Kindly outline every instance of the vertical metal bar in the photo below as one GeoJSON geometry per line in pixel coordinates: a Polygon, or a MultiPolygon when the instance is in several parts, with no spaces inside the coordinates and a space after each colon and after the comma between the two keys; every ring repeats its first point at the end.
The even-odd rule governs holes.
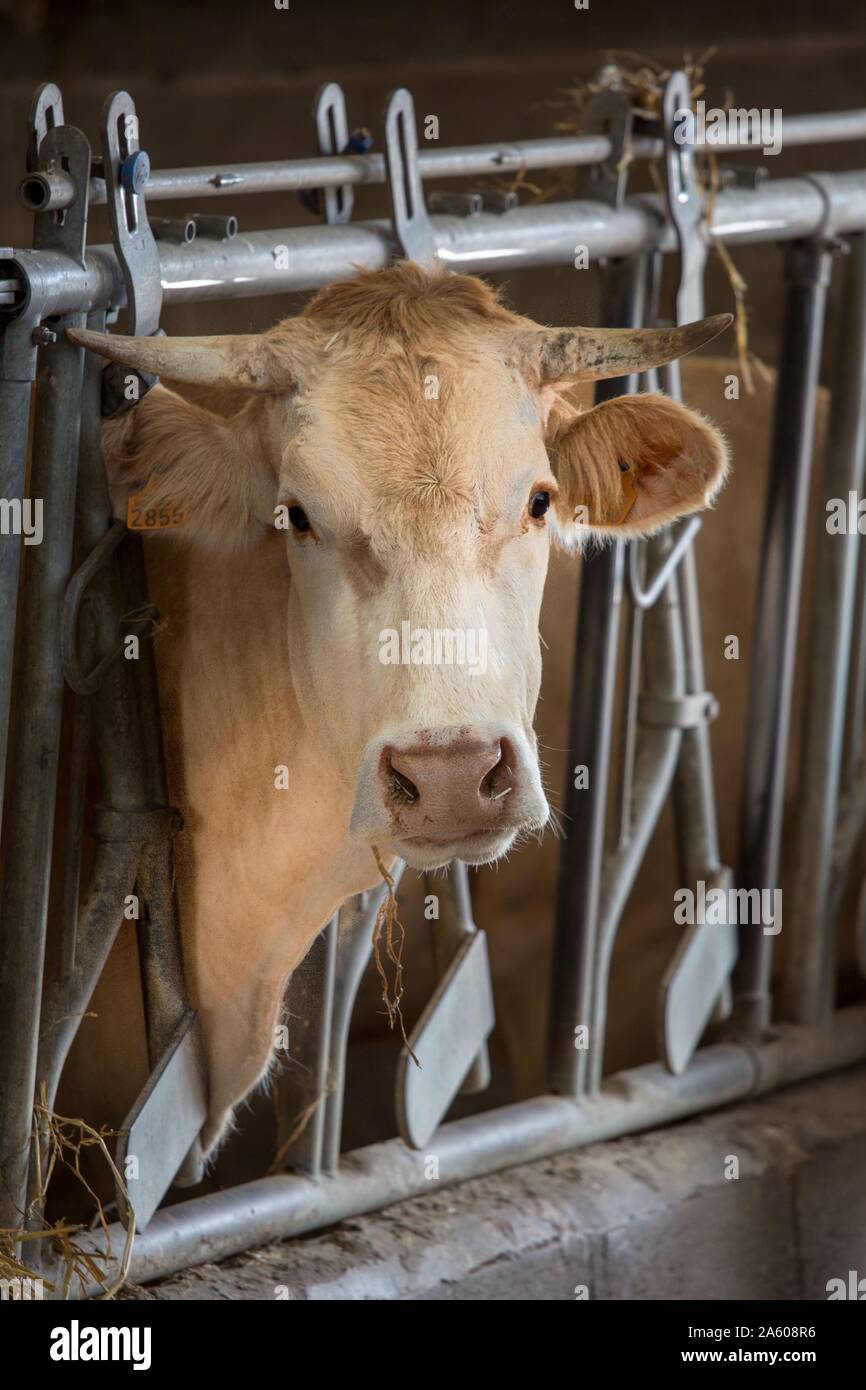
{"type": "MultiPolygon", "coordinates": [[[[634,804],[629,839],[606,858],[604,863],[597,922],[592,995],[592,1019],[587,1060],[586,1085],[591,1094],[598,1094],[602,1081],[610,968],[619,922],[672,783],[681,747],[682,731],[676,726],[639,728],[635,773],[634,804]]],[[[659,599],[647,611],[645,621],[644,663],[647,696],[675,698],[683,694],[684,668],[677,574],[672,576],[659,599]]],[[[647,542],[647,556],[651,562],[661,564],[674,546],[674,537],[669,530],[647,542]]]]}
{"type": "MultiPolygon", "coordinates": [[[[741,808],[739,882],[743,888],[775,891],[778,885],[783,806],[816,398],[827,287],[829,283],[831,254],[825,241],[789,243],[783,256],[786,297],[781,336],[771,458],[750,679],[744,785],[741,808]]],[[[736,1021],[743,1034],[757,1039],[770,1023],[772,939],[757,924],[740,930],[740,956],[735,977],[736,1021]]]]}
{"type": "MultiPolygon", "coordinates": [[[[682,748],[674,784],[674,798],[680,871],[684,884],[694,885],[700,880],[707,882],[716,877],[721,867],[709,726],[704,722],[696,727],[683,730],[682,748]]],[[[702,693],[706,688],[697,568],[693,543],[688,548],[679,566],[679,590],[683,629],[686,693],[702,693]]],[[[678,361],[665,366],[661,374],[665,390],[674,399],[682,401],[680,365],[678,361]]]]}
{"type": "MultiPolygon", "coordinates": [[[[635,761],[637,745],[637,718],[642,658],[644,627],[644,610],[632,601],[628,607],[625,644],[626,656],[626,683],[621,714],[621,746],[619,812],[619,842],[621,847],[630,839],[633,825],[633,803],[635,779],[635,761]]],[[[642,546],[636,558],[641,575],[645,569],[646,549],[642,546]]],[[[631,545],[640,545],[636,540],[631,545]]]]}
{"type": "MultiPolygon", "coordinates": [[[[22,537],[11,527],[7,534],[0,534],[0,815],[2,808],[12,687],[14,648],[22,537]]],[[[24,496],[31,386],[29,380],[0,380],[0,497],[9,503],[21,502],[24,496]]],[[[10,334],[16,331],[14,325],[5,331],[10,334]]]]}
{"type": "MultiPolygon", "coordinates": [[[[588,1078],[588,1052],[575,1046],[575,1028],[591,1024],[596,940],[601,884],[623,576],[624,543],[617,541],[611,547],[583,559],[576,637],[576,658],[568,749],[568,770],[564,799],[564,839],[561,847],[551,983],[549,1033],[549,1081],[552,1090],[575,1096],[584,1093],[588,1078]],[[574,769],[582,765],[589,770],[589,786],[576,788],[574,769]]],[[[638,326],[642,317],[644,278],[641,258],[610,263],[606,269],[602,322],[620,326],[638,326]]],[[[630,377],[599,383],[596,401],[628,393],[630,377]]]]}
{"type": "MultiPolygon", "coordinates": [[[[333,1083],[331,1072],[332,1024],[340,915],[335,915],[315,940],[306,956],[292,974],[286,994],[286,1007],[292,1020],[290,1042],[292,1066],[281,1073],[274,1088],[277,1101],[279,1168],[291,1167],[312,1176],[318,1176],[322,1169],[326,1131],[327,1104],[333,1083]]],[[[332,1117],[331,1159],[339,1137],[332,1117]]]]}
{"type": "Polygon", "coordinates": [[[855,615],[852,622],[852,642],[853,654],[850,671],[843,754],[840,775],[840,789],[845,796],[849,793],[862,764],[866,715],[866,565],[859,565],[857,575],[855,602],[855,615]]]}
{"type": "MultiPolygon", "coordinates": [[[[782,1002],[786,1015],[809,1025],[825,1021],[832,1010],[835,919],[830,900],[833,840],[837,822],[842,747],[860,538],[859,533],[830,534],[826,525],[817,526],[815,573],[809,635],[804,729],[795,830],[795,865],[791,908],[785,915],[786,949],[782,1002]]],[[[862,494],[866,453],[866,233],[851,236],[851,252],[845,270],[829,432],[823,476],[822,501],[839,497],[848,511],[849,493],[862,494]]]]}
{"type": "MultiPolygon", "coordinates": [[[[0,1144],[0,1226],[15,1227],[22,1223],[26,1201],[44,957],[63,683],[59,642],[62,601],[71,563],[83,354],[63,333],[41,356],[37,380],[37,409],[30,492],[45,501],[43,542],[28,552],[21,607],[21,638],[16,699],[10,741],[5,867],[0,903],[0,920],[4,925],[4,947],[0,961],[0,1144]]],[[[76,313],[60,326],[83,326],[84,316],[76,313]]]]}

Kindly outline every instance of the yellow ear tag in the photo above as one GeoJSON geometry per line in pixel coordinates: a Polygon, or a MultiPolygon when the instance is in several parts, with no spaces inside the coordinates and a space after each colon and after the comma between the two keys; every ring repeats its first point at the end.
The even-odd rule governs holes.
{"type": "Polygon", "coordinates": [[[620,525],[627,519],[635,504],[637,497],[637,490],[632,469],[622,470],[621,477],[625,502],[624,509],[615,524],[620,525]]]}
{"type": "Polygon", "coordinates": [[[152,480],[136,494],[130,496],[128,500],[126,525],[129,530],[150,531],[179,528],[187,524],[186,512],[180,503],[168,504],[152,508],[147,508],[146,497],[152,485],[152,480]]]}

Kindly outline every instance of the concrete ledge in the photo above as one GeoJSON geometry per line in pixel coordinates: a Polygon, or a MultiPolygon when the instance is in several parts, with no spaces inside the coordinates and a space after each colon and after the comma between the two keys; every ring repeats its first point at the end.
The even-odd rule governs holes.
{"type": "Polygon", "coordinates": [[[696,1299],[711,1300],[826,1299],[826,1282],[854,1270],[866,1277],[866,1068],[859,1067],[752,1104],[736,1106],[662,1131],[607,1143],[426,1195],[311,1237],[278,1243],[218,1265],[205,1265],[126,1295],[140,1299],[481,1300],[572,1300],[577,1285],[587,1285],[590,1299],[696,1299]]]}

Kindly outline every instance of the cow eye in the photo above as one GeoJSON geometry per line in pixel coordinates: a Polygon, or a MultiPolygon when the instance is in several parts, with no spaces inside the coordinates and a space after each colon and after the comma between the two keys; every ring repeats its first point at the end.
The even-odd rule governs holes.
{"type": "Polygon", "coordinates": [[[288,508],[288,515],[291,525],[297,533],[302,534],[309,532],[311,528],[311,524],[304,509],[295,503],[288,508]]]}
{"type": "Polygon", "coordinates": [[[550,503],[550,495],[548,491],[540,490],[534,492],[530,498],[529,507],[530,516],[534,519],[540,519],[547,513],[550,503]]]}

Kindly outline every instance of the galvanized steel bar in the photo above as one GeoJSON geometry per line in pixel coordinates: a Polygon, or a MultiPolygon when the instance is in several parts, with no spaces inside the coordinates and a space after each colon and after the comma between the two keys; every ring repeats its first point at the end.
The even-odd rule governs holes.
{"type": "MultiPolygon", "coordinates": [[[[866,1056],[866,1005],[837,1013],[830,1029],[782,1028],[775,1040],[760,1047],[730,1043],[702,1048],[685,1074],[674,1077],[656,1063],[615,1075],[599,1097],[579,1103],[559,1096],[545,1096],[446,1124],[437,1131],[435,1145],[441,1179],[446,1184],[465,1181],[582,1146],[668,1124],[862,1061],[866,1056]]],[[[132,1283],[159,1279],[190,1265],[220,1260],[258,1245],[311,1231],[431,1191],[425,1153],[410,1151],[397,1139],[346,1154],[339,1173],[331,1179],[315,1181],[301,1177],[275,1176],[163,1209],[136,1239],[129,1274],[132,1283]]],[[[122,1229],[116,1225],[109,1228],[113,1250],[122,1248],[122,1229]]],[[[101,1237],[81,1237],[82,1245],[101,1251],[101,1237]]]]}
{"type": "MultiPolygon", "coordinates": [[[[25,1210],[37,1055],[63,687],[59,635],[63,593],[71,567],[77,448],[83,355],[64,335],[43,354],[37,381],[37,412],[30,485],[30,496],[45,501],[43,541],[29,550],[21,603],[21,642],[15,685],[21,696],[15,703],[9,741],[5,859],[0,908],[4,934],[0,965],[0,1206],[0,1227],[20,1227],[25,1210]]],[[[84,327],[82,316],[75,315],[72,326],[84,327]]]]}
{"type": "MultiPolygon", "coordinates": [[[[361,155],[339,155],[306,159],[204,166],[151,171],[144,188],[148,201],[288,191],[386,182],[385,160],[380,152],[361,155]]],[[[531,170],[580,167],[606,161],[611,153],[611,141],[604,135],[579,135],[485,144],[453,148],[419,150],[418,167],[423,180],[509,174],[531,170]]],[[[806,114],[782,119],[783,147],[866,139],[866,109],[832,113],[806,114]]],[[[719,139],[694,142],[695,149],[708,148],[725,153],[761,148],[761,139],[728,138],[722,130],[719,139]]],[[[640,135],[631,142],[635,158],[657,158],[662,152],[662,141],[640,135]]],[[[105,181],[94,179],[90,198],[93,204],[105,202],[105,181]]]]}
{"type": "MultiPolygon", "coordinates": [[[[158,244],[165,304],[254,297],[317,288],[350,274],[357,268],[380,269],[390,263],[394,250],[390,226],[385,220],[339,226],[294,227],[247,233],[221,243],[198,237],[190,245],[158,244]]],[[[573,262],[575,244],[586,245],[590,259],[627,257],[648,249],[676,250],[676,238],[657,195],[639,195],[617,212],[603,204],[577,200],[528,206],[503,215],[485,212],[469,218],[435,215],[430,218],[440,262],[450,269],[477,272],[573,262]]],[[[772,181],[755,190],[736,188],[721,191],[715,200],[710,235],[730,246],[807,238],[823,230],[829,217],[836,233],[866,229],[866,170],[822,176],[821,187],[807,177],[772,181]]],[[[56,252],[0,251],[0,278],[17,275],[30,298],[40,305],[41,317],[125,302],[122,276],[112,246],[89,246],[82,267],[56,252]]]]}
{"type": "MultiPolygon", "coordinates": [[[[738,886],[772,892],[778,888],[784,797],[814,425],[825,304],[830,275],[831,250],[823,239],[789,246],[785,253],[786,300],[780,340],[779,369],[750,679],[739,848],[738,886]]],[[[745,923],[740,930],[740,955],[735,976],[736,1020],[744,1035],[758,1039],[770,1023],[770,976],[773,939],[761,926],[745,923]]]]}
{"type": "MultiPolygon", "coordinates": [[[[597,1004],[595,994],[598,921],[602,889],[605,828],[624,569],[624,543],[616,540],[609,548],[584,557],[575,640],[576,654],[563,807],[565,830],[560,855],[550,993],[548,1072],[551,1089],[577,1098],[590,1085],[590,1052],[602,1043],[594,1032],[597,1004]],[[589,1028],[588,1048],[577,1034],[578,1028],[589,1028]]],[[[607,264],[602,321],[615,326],[637,326],[642,322],[645,285],[643,261],[639,258],[607,264]]],[[[598,383],[595,400],[599,402],[629,393],[629,377],[598,383]]]]}
{"type": "MultiPolygon", "coordinates": [[[[0,818],[2,813],[9,721],[12,693],[13,661],[22,541],[21,531],[10,523],[0,535],[0,818]]],[[[0,497],[8,506],[8,516],[16,503],[23,506],[26,467],[31,385],[30,380],[0,380],[0,497]]]]}
{"type": "MultiPolygon", "coordinates": [[[[628,899],[673,781],[682,744],[683,731],[675,726],[647,726],[639,723],[636,746],[632,812],[628,837],[605,859],[599,900],[592,988],[592,1015],[588,1078],[590,1094],[598,1094],[602,1081],[610,970],[617,931],[628,899]]],[[[646,696],[672,700],[684,693],[684,659],[678,576],[674,573],[668,580],[662,596],[645,612],[643,656],[646,696]]],[[[647,554],[654,562],[664,565],[676,545],[670,529],[647,542],[647,554]]]]}
{"type": "Polygon", "coordinates": [[[783,1002],[787,1015],[802,1023],[823,1022],[832,1011],[836,903],[832,900],[833,846],[839,809],[838,801],[859,550],[862,543],[859,531],[831,532],[823,504],[838,498],[848,516],[850,494],[862,496],[866,458],[866,234],[852,238],[841,298],[839,335],[834,365],[832,405],[820,499],[805,698],[806,710],[794,834],[794,872],[791,908],[785,913],[786,943],[783,1002]]]}

